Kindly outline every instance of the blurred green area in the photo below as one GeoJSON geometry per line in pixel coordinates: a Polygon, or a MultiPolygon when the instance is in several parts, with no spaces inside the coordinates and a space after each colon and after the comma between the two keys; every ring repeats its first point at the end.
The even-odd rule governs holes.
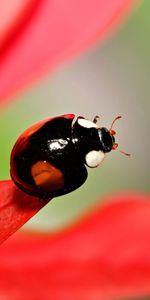
{"type": "Polygon", "coordinates": [[[120,148],[128,152],[132,153],[132,157],[128,158],[122,155],[117,151],[109,155],[105,162],[100,168],[89,170],[89,176],[87,182],[79,189],[71,194],[56,198],[44,209],[25,226],[43,230],[56,229],[65,225],[72,221],[81,214],[103,198],[102,197],[113,192],[126,191],[134,191],[149,192],[149,171],[150,167],[149,154],[149,122],[150,106],[149,102],[150,90],[150,61],[149,57],[150,49],[150,20],[149,16],[150,6],[150,1],[145,0],[138,7],[123,26],[103,44],[96,47],[72,62],[67,63],[53,74],[40,82],[17,97],[16,101],[10,105],[1,113],[0,124],[1,147],[0,152],[1,157],[0,162],[0,179],[5,179],[9,177],[9,158],[11,149],[16,139],[26,128],[44,118],[71,112],[92,119],[94,115],[100,114],[100,123],[109,127],[115,115],[122,114],[124,118],[115,125],[120,148]]]}

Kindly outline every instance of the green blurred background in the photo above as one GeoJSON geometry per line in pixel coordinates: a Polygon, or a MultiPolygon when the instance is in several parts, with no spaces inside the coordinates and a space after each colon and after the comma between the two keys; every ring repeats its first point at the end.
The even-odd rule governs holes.
{"type": "Polygon", "coordinates": [[[131,158],[126,157],[115,151],[109,154],[102,166],[96,169],[88,169],[89,173],[88,179],[84,185],[79,189],[67,195],[53,199],[44,209],[27,224],[23,228],[31,228],[35,230],[56,230],[71,223],[98,202],[103,200],[103,195],[108,195],[114,192],[125,191],[138,191],[149,192],[149,148],[150,144],[149,139],[149,120],[150,106],[149,102],[150,88],[150,20],[149,16],[150,6],[150,1],[145,0],[135,9],[133,13],[119,29],[102,44],[98,44],[95,48],[83,54],[74,60],[62,66],[54,73],[17,97],[16,101],[10,105],[1,113],[0,122],[1,146],[0,153],[1,157],[0,164],[0,179],[5,179],[9,178],[9,158],[11,149],[19,134],[28,127],[42,119],[49,117],[66,113],[74,113],[92,119],[96,114],[100,115],[100,124],[109,127],[114,117],[121,114],[123,119],[117,122],[115,126],[117,133],[116,139],[121,149],[126,151],[132,154],[131,158]]]}

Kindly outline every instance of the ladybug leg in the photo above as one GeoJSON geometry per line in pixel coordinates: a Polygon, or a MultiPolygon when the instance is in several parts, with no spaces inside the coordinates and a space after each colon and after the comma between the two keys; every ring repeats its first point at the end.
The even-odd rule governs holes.
{"type": "Polygon", "coordinates": [[[93,120],[93,123],[97,124],[100,118],[98,115],[96,115],[93,120]]]}

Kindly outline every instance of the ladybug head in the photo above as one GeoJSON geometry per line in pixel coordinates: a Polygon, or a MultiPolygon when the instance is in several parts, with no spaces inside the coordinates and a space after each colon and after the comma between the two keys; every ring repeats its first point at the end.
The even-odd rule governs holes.
{"type": "MultiPolygon", "coordinates": [[[[118,144],[115,141],[115,137],[114,137],[116,133],[112,128],[116,120],[121,118],[121,116],[116,117],[112,123],[110,129],[104,128],[106,127],[100,127],[97,123],[99,118],[97,115],[92,122],[82,117],[78,117],[76,121],[73,125],[73,138],[75,145],[76,143],[76,148],[82,158],[89,167],[97,167],[103,160],[105,156],[105,153],[109,152],[118,148],[118,144]]],[[[127,155],[130,155],[122,151],[121,152],[127,155]]]]}
{"type": "Polygon", "coordinates": [[[115,138],[114,136],[116,135],[116,131],[113,130],[113,126],[116,120],[120,119],[121,117],[122,116],[117,116],[113,121],[111,125],[109,131],[107,128],[103,127],[99,129],[99,134],[100,140],[102,144],[103,148],[103,150],[106,154],[106,152],[110,152],[112,150],[116,150],[118,148],[118,144],[115,142],[115,138]]]}
{"type": "MultiPolygon", "coordinates": [[[[116,135],[116,131],[113,130],[113,126],[116,121],[117,120],[121,118],[121,116],[117,116],[113,121],[111,125],[109,131],[108,129],[104,127],[99,130],[99,136],[103,146],[103,151],[106,152],[110,152],[112,150],[116,150],[118,147],[118,143],[115,142],[115,138],[114,136],[116,135]]],[[[128,156],[130,156],[130,154],[120,150],[118,151],[128,156]]]]}
{"type": "Polygon", "coordinates": [[[119,146],[117,145],[119,144],[115,143],[115,139],[114,134],[111,133],[107,128],[103,127],[99,129],[98,128],[98,133],[99,137],[102,150],[105,153],[109,152],[113,149],[115,149],[119,146]]]}

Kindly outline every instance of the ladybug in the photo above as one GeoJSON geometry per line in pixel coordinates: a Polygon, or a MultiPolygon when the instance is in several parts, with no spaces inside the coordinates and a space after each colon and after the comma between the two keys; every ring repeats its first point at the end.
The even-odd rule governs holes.
{"type": "Polygon", "coordinates": [[[10,171],[11,177],[15,184],[23,191],[28,194],[39,197],[45,198],[45,199],[62,195],[73,191],[82,185],[87,180],[87,170],[86,166],[93,168],[98,167],[104,159],[106,153],[118,147],[114,137],[115,132],[112,128],[115,121],[121,117],[119,116],[115,118],[109,130],[107,128],[98,126],[98,116],[96,116],[92,122],[79,115],[76,119],[74,114],[67,114],[42,121],[28,129],[19,137],[14,146],[11,154],[10,167],[10,171]]]}

